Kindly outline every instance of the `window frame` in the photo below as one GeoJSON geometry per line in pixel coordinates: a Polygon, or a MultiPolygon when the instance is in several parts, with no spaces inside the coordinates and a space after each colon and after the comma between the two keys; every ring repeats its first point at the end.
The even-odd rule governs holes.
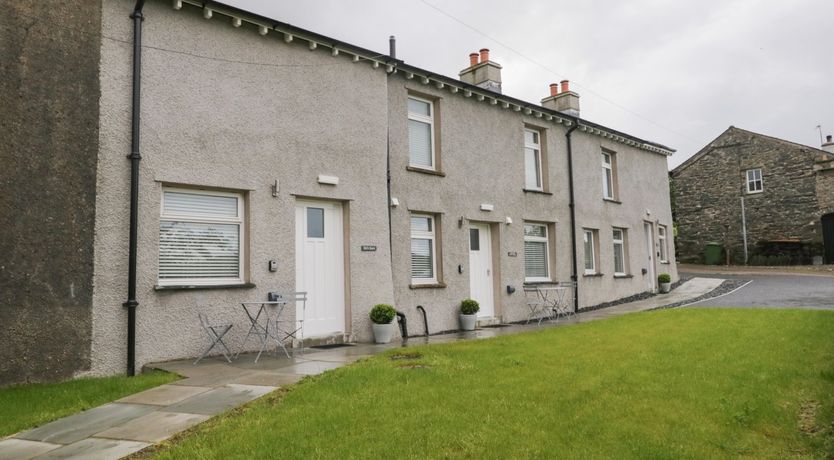
{"type": "Polygon", "coordinates": [[[584,228],[583,231],[583,255],[584,275],[594,275],[599,273],[598,268],[598,251],[597,247],[598,241],[597,230],[584,228]],[[590,242],[591,256],[590,260],[593,266],[589,269],[587,266],[586,261],[584,257],[587,243],[586,239],[590,234],[590,242]]]}
{"type": "Polygon", "coordinates": [[[628,276],[628,264],[626,247],[627,237],[627,229],[620,227],[612,227],[612,239],[614,274],[616,276],[628,276]],[[621,253],[622,267],[623,271],[617,271],[616,260],[617,248],[619,244],[621,253]],[[615,238],[615,234],[618,230],[621,236],[620,239],[615,238]]]}
{"type": "Polygon", "coordinates": [[[544,267],[546,272],[544,277],[528,277],[526,272],[527,262],[525,249],[525,258],[523,262],[524,272],[524,283],[547,282],[551,282],[551,255],[550,232],[549,225],[545,223],[535,222],[524,222],[522,227],[524,243],[531,242],[543,242],[545,245],[544,255],[545,253],[544,267]],[[529,226],[538,226],[544,228],[544,237],[533,236],[527,235],[523,228],[529,226]]]}
{"type": "Polygon", "coordinates": [[[197,189],[169,186],[163,186],[160,195],[160,203],[159,224],[165,221],[201,223],[229,224],[238,225],[238,278],[188,278],[166,279],[160,278],[159,260],[161,255],[161,233],[157,237],[157,286],[180,286],[184,285],[203,286],[216,286],[246,284],[246,220],[245,193],[210,189],[197,189]],[[182,193],[209,196],[234,197],[237,201],[237,217],[233,218],[213,217],[203,217],[165,212],[165,196],[166,192],[182,193]]]}
{"type": "Polygon", "coordinates": [[[428,165],[415,164],[412,157],[410,139],[408,144],[409,154],[409,167],[431,171],[438,171],[437,164],[437,157],[435,120],[436,112],[435,101],[433,100],[411,94],[408,94],[406,106],[407,114],[407,120],[420,122],[428,124],[430,128],[430,152],[429,157],[432,164],[428,165]],[[408,107],[408,100],[414,100],[420,102],[427,103],[429,107],[429,115],[427,116],[411,112],[408,107]]]}
{"type": "Polygon", "coordinates": [[[412,285],[424,285],[439,284],[440,280],[438,272],[438,263],[437,259],[438,255],[437,238],[438,233],[437,224],[438,220],[435,215],[428,213],[412,213],[409,215],[410,237],[409,241],[410,245],[409,250],[410,255],[409,260],[409,266],[411,282],[412,285]],[[413,264],[413,254],[411,248],[414,239],[423,239],[431,241],[432,278],[415,278],[411,268],[413,264]],[[416,217],[429,218],[431,231],[415,231],[411,220],[416,217]]]}
{"type": "Polygon", "coordinates": [[[523,128],[524,136],[523,135],[524,143],[524,162],[525,180],[524,187],[526,190],[541,191],[545,190],[543,159],[542,140],[543,138],[541,130],[528,127],[523,128]],[[529,148],[535,151],[534,158],[537,178],[535,178],[538,183],[538,186],[530,186],[528,180],[527,173],[528,171],[526,150],[529,148]],[[534,134],[534,139],[538,139],[538,142],[528,144],[525,134],[529,132],[534,134]]]}
{"type": "Polygon", "coordinates": [[[753,168],[745,170],[746,194],[755,194],[763,192],[763,174],[761,168],[753,168]],[[755,185],[758,181],[758,189],[751,189],[751,184],[755,185]],[[754,173],[753,179],[750,178],[750,173],[754,173]],[[755,178],[755,173],[758,172],[758,179],[755,178]]]}
{"type": "Polygon", "coordinates": [[[660,249],[659,262],[664,263],[669,263],[668,252],[668,238],[667,240],[668,231],[666,226],[658,223],[658,242],[660,249]]]}
{"type": "Polygon", "coordinates": [[[601,166],[602,166],[603,194],[603,199],[610,200],[616,200],[615,184],[614,157],[614,153],[603,150],[601,153],[602,157],[601,166]],[[607,187],[608,194],[606,194],[606,189],[607,187]],[[608,162],[605,162],[607,158],[608,162]]]}

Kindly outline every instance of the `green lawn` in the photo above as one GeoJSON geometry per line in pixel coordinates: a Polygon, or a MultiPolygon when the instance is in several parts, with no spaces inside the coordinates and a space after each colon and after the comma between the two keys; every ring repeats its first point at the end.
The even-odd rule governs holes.
{"type": "Polygon", "coordinates": [[[155,452],[161,458],[710,458],[743,457],[754,458],[825,457],[834,455],[832,428],[834,417],[834,311],[683,309],[629,315],[613,319],[492,339],[397,350],[306,380],[204,424],[155,452]],[[390,359],[401,353],[420,353],[417,359],[390,359]]]}
{"type": "Polygon", "coordinates": [[[50,421],[107,403],[125,396],[178,379],[178,375],[156,371],[130,378],[123,376],[100,378],[87,378],[57,383],[20,385],[0,388],[0,438],[28,428],[36,427],[50,421]]]}

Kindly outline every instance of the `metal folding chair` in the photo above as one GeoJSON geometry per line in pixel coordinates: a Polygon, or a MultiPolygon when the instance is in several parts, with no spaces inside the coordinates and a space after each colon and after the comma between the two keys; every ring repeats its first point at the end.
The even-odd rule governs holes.
{"type": "Polygon", "coordinates": [[[538,287],[534,286],[524,287],[525,299],[526,304],[529,310],[528,317],[525,323],[526,325],[532,320],[538,319],[538,324],[540,324],[543,319],[547,314],[546,310],[545,299],[538,287]]]}
{"type": "Polygon", "coordinates": [[[553,311],[558,318],[560,316],[565,317],[573,316],[576,314],[574,301],[577,284],[575,281],[564,281],[558,283],[558,287],[563,288],[559,291],[557,300],[553,307],[553,311]]]}
{"type": "Polygon", "coordinates": [[[207,316],[203,313],[198,313],[198,315],[201,327],[210,341],[211,343],[202,354],[194,363],[195,365],[202,359],[208,355],[215,346],[219,344],[222,347],[221,352],[228,362],[231,362],[231,352],[223,340],[223,338],[233,326],[232,324],[216,324],[214,325],[210,323],[207,316]]]}
{"type": "Polygon", "coordinates": [[[307,292],[294,292],[285,294],[277,294],[280,299],[286,301],[286,306],[293,305],[295,308],[296,316],[295,320],[282,319],[279,315],[275,320],[275,333],[279,335],[274,337],[278,344],[284,351],[288,358],[291,357],[283,343],[283,342],[289,339],[293,340],[297,340],[300,348],[300,354],[303,355],[304,351],[303,340],[304,342],[303,328],[306,312],[307,292]],[[298,315],[298,303],[301,302],[301,314],[299,319],[298,315]]]}

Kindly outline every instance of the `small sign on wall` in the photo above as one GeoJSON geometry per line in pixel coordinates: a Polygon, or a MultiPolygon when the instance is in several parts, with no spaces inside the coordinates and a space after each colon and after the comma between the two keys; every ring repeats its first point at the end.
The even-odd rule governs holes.
{"type": "Polygon", "coordinates": [[[373,245],[362,245],[361,247],[361,251],[364,252],[374,252],[377,250],[377,246],[373,245]]]}
{"type": "Polygon", "coordinates": [[[513,251],[511,251],[507,253],[508,257],[517,257],[517,252],[513,251]]]}

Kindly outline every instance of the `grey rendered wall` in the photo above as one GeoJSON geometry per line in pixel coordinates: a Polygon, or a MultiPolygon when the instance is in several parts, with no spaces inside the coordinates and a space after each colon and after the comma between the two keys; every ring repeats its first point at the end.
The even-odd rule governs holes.
{"type": "MultiPolygon", "coordinates": [[[[252,25],[234,29],[229,18],[218,13],[210,20],[203,19],[200,10],[186,4],[180,12],[171,9],[170,2],[153,1],[145,5],[142,106],[142,150],[139,223],[137,364],[198,355],[205,345],[197,320],[198,308],[217,320],[233,320],[232,343],[244,335],[246,323],[239,301],[265,299],[267,292],[295,290],[295,196],[342,200],[349,205],[349,287],[352,339],[366,341],[372,338],[367,313],[374,303],[393,301],[387,232],[386,181],[386,75],[383,69],[374,70],[367,62],[353,63],[347,55],[332,57],[328,48],[310,51],[301,39],[287,44],[275,33],[262,37],[252,25]],[[256,288],[238,289],[155,291],[157,278],[158,236],[161,188],[165,183],[245,191],[249,213],[250,278],[256,288]],[[339,176],[339,186],[326,186],[317,184],[318,174],[339,176]],[[192,55],[268,64],[262,65],[225,62],[192,55]],[[278,273],[267,272],[267,261],[278,259],[278,273]],[[270,187],[277,178],[280,182],[279,196],[273,199],[270,187]],[[377,252],[360,252],[362,245],[377,245],[377,252]],[[150,48],[171,48],[181,53],[150,48]]],[[[101,152],[99,165],[96,234],[96,263],[93,326],[93,373],[111,373],[124,369],[126,316],[121,306],[126,290],[129,166],[124,156],[129,150],[130,44],[106,39],[102,44],[101,152]]],[[[104,33],[119,40],[131,41],[130,2],[104,1],[104,33]]]]}
{"type": "Polygon", "coordinates": [[[0,23],[0,163],[0,335],[0,384],[66,379],[90,366],[91,306],[93,286],[93,229],[95,214],[96,157],[98,152],[98,35],[102,13],[98,2],[89,0],[76,2],[4,2],[0,23]]]}
{"type": "MultiPolygon", "coordinates": [[[[493,222],[493,238],[500,238],[500,252],[492,254],[500,273],[495,294],[497,315],[505,322],[526,319],[527,309],[524,303],[523,222],[527,220],[555,223],[555,270],[552,276],[554,281],[569,281],[571,272],[571,246],[565,126],[463,96],[397,74],[389,80],[389,103],[391,143],[392,194],[401,204],[392,211],[392,241],[394,284],[398,309],[418,320],[411,333],[423,333],[416,305],[422,305],[428,312],[430,332],[457,329],[458,302],[470,295],[469,284],[468,222],[493,222]],[[441,162],[445,177],[408,170],[407,98],[409,93],[436,99],[439,115],[441,162]],[[441,217],[443,280],[445,287],[417,288],[410,286],[410,213],[414,211],[438,213],[441,217]],[[548,159],[550,194],[524,192],[523,131],[526,124],[543,130],[548,159]],[[480,211],[481,203],[494,204],[493,212],[480,211]],[[513,295],[506,292],[507,285],[517,288],[513,295]],[[504,224],[508,216],[514,223],[504,224]]],[[[629,240],[631,278],[613,280],[613,269],[605,271],[602,277],[584,278],[580,267],[580,306],[589,306],[646,291],[638,255],[646,252],[642,233],[644,220],[667,225],[669,233],[670,264],[658,264],[657,273],[668,272],[676,280],[665,157],[612,142],[606,143],[599,137],[575,131],[573,135],[577,191],[577,233],[583,226],[598,228],[602,237],[601,265],[613,266],[611,225],[628,227],[634,235],[629,240]],[[614,206],[602,200],[600,155],[602,144],[618,152],[621,159],[620,190],[622,204],[614,206]],[[644,215],[647,208],[653,212],[651,216],[644,215]]],[[[577,256],[582,264],[581,245],[577,256]]]]}
{"type": "Polygon", "coordinates": [[[583,287],[580,292],[580,305],[591,306],[636,294],[645,291],[650,282],[648,252],[644,230],[644,221],[652,224],[655,237],[655,274],[669,273],[675,282],[678,278],[675,262],[675,254],[666,156],[648,152],[577,130],[573,134],[576,195],[577,225],[580,229],[585,228],[598,230],[600,243],[599,266],[598,270],[603,276],[583,276],[583,261],[582,234],[578,233],[579,246],[580,282],[583,287]],[[602,200],[602,148],[616,154],[619,197],[617,202],[602,200]],[[631,277],[614,278],[613,226],[627,229],[627,272],[631,277]],[[657,225],[665,225],[667,229],[668,257],[669,263],[661,263],[657,258],[657,225]]]}

